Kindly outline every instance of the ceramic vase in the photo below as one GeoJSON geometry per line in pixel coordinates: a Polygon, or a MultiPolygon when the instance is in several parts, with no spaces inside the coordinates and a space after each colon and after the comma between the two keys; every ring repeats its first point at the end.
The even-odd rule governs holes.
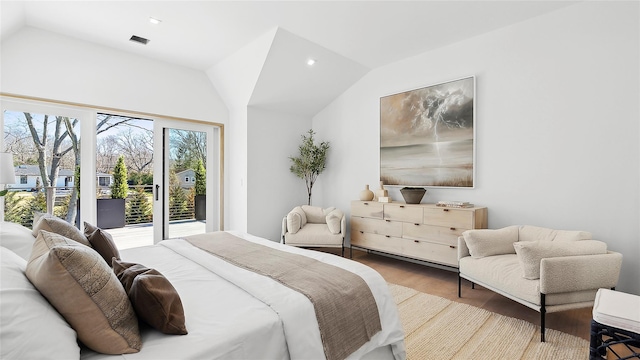
{"type": "Polygon", "coordinates": [[[369,201],[373,200],[374,197],[374,193],[370,190],[369,189],[369,185],[365,185],[365,189],[360,192],[360,200],[363,201],[369,201]]]}

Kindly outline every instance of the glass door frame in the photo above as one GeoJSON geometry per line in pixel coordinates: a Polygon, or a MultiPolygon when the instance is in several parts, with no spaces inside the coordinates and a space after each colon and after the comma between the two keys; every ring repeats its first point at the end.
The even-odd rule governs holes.
{"type": "Polygon", "coordinates": [[[207,142],[206,146],[207,154],[205,167],[206,171],[206,219],[205,232],[211,232],[223,229],[222,166],[223,154],[222,150],[223,140],[223,128],[220,124],[162,119],[154,118],[154,154],[161,154],[154,159],[154,175],[153,204],[154,244],[169,237],[169,232],[169,164],[168,157],[169,141],[168,130],[173,129],[202,132],[206,134],[207,142]],[[214,214],[218,214],[217,218],[214,214]]]}
{"type": "MultiPolygon", "coordinates": [[[[76,106],[58,104],[28,99],[15,99],[2,96],[0,99],[0,128],[4,133],[4,114],[6,110],[65,116],[78,119],[80,126],[80,150],[82,155],[80,161],[80,177],[86,179],[95,179],[95,151],[96,133],[95,129],[96,113],[93,109],[76,106]]],[[[89,196],[80,196],[80,207],[83,211],[80,215],[80,226],[82,231],[85,221],[89,223],[95,224],[97,218],[95,201],[95,197],[89,196]]],[[[85,194],[95,194],[96,190],[96,186],[95,181],[85,181],[80,183],[80,193],[85,194]]],[[[2,221],[4,218],[4,198],[0,198],[0,215],[2,221]]],[[[0,149],[4,149],[4,137],[0,137],[0,149]]]]}
{"type": "MultiPolygon", "coordinates": [[[[8,110],[47,113],[67,116],[76,118],[80,121],[81,151],[81,178],[88,179],[95,179],[96,167],[95,163],[97,138],[96,129],[97,113],[108,113],[150,119],[171,128],[183,127],[187,124],[194,124],[212,129],[214,135],[210,137],[213,142],[214,136],[218,144],[214,151],[214,144],[208,145],[209,152],[219,156],[207,156],[207,168],[213,171],[213,175],[207,175],[207,195],[217,200],[207,207],[207,214],[212,214],[216,204],[218,217],[210,221],[207,216],[207,231],[224,230],[224,123],[208,122],[182,118],[169,117],[150,113],[123,110],[99,106],[10,94],[0,92],[0,128],[4,130],[4,111],[8,110]]],[[[85,221],[96,225],[97,220],[96,200],[95,196],[80,196],[81,212],[81,230],[85,221]]],[[[96,181],[82,181],[80,193],[85,194],[96,194],[96,181]]],[[[0,216],[4,218],[4,198],[0,198],[0,216]]],[[[155,237],[156,230],[154,225],[154,242],[161,241],[161,236],[155,237]]],[[[4,149],[4,138],[0,136],[0,149],[4,149]]],[[[156,205],[154,200],[154,219],[156,216],[156,205]]]]}

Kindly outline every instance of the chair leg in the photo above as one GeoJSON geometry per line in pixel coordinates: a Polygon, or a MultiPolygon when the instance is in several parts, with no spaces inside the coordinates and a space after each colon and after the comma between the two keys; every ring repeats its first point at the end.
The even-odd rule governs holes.
{"type": "Polygon", "coordinates": [[[344,257],[344,246],[342,246],[341,249],[341,256],[344,257]]]}
{"type": "Polygon", "coordinates": [[[541,330],[541,342],[545,342],[545,319],[546,315],[545,300],[545,294],[541,293],[540,292],[541,310],[540,308],[541,318],[540,322],[541,330]]]}
{"type": "Polygon", "coordinates": [[[458,273],[458,298],[462,297],[461,296],[461,279],[459,271],[458,273]]]}
{"type": "Polygon", "coordinates": [[[349,246],[350,255],[350,259],[352,259],[352,246],[349,246]]]}
{"type": "Polygon", "coordinates": [[[475,283],[473,282],[471,282],[471,288],[474,289],[475,289],[475,283]]]}

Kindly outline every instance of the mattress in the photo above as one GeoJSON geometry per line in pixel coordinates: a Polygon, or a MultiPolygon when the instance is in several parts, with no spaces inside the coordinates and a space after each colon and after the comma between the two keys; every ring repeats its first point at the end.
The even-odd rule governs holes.
{"type": "MultiPolygon", "coordinates": [[[[139,353],[116,356],[124,359],[323,359],[324,355],[320,334],[311,302],[303,295],[266,277],[235,266],[200,249],[192,246],[186,240],[164,240],[153,246],[121,250],[122,261],[136,262],[160,271],[173,284],[180,296],[183,304],[188,335],[165,335],[153,329],[145,328],[141,330],[143,347],[139,353]]],[[[244,233],[229,231],[235,236],[284,251],[300,254],[343,268],[362,277],[371,289],[377,304],[382,330],[347,358],[354,359],[373,357],[378,358],[405,359],[404,336],[395,304],[385,281],[377,272],[362,264],[335,255],[287,246],[244,233]]],[[[80,351],[82,359],[106,359],[114,356],[100,354],[84,348],[80,351]]]]}

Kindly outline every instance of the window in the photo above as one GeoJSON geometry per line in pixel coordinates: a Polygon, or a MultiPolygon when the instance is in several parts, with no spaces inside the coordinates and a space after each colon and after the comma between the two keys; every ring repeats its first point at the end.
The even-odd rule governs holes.
{"type": "Polygon", "coordinates": [[[99,186],[108,186],[110,185],[109,178],[107,177],[100,177],[98,178],[99,182],[99,186]]]}
{"type": "Polygon", "coordinates": [[[185,182],[189,182],[190,178],[188,176],[186,177],[185,178],[185,182]]]}
{"type": "Polygon", "coordinates": [[[195,177],[192,177],[191,180],[193,182],[195,182],[195,177]]]}
{"type": "Polygon", "coordinates": [[[22,175],[21,177],[20,175],[20,184],[27,184],[28,182],[27,177],[26,175],[22,175]]]}

